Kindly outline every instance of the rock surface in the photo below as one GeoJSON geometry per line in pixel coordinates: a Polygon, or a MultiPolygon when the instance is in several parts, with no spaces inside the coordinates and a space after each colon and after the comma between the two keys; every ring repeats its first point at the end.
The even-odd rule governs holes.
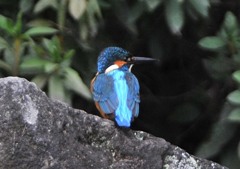
{"type": "Polygon", "coordinates": [[[81,110],[77,110],[70,107],[63,103],[49,99],[36,85],[27,81],[27,80],[15,77],[1,78],[0,81],[0,169],[7,169],[89,169],[94,168],[103,169],[107,168],[118,169],[159,169],[163,168],[168,169],[222,169],[226,168],[216,163],[195,157],[189,154],[183,150],[167,142],[163,139],[152,136],[144,132],[139,131],[125,130],[115,127],[114,123],[96,116],[88,114],[81,110]]]}

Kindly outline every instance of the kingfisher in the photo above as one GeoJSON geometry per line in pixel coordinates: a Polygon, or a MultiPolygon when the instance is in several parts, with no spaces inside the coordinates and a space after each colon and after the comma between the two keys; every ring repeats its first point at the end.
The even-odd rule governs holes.
{"type": "Polygon", "coordinates": [[[138,63],[149,61],[155,61],[155,59],[143,57],[138,57],[134,56],[129,52],[122,48],[118,47],[107,47],[102,51],[98,57],[97,66],[97,71],[96,76],[92,79],[91,84],[91,90],[96,107],[100,113],[103,118],[114,120],[118,126],[123,127],[130,127],[131,123],[139,114],[139,105],[140,101],[139,90],[140,90],[139,83],[135,75],[131,71],[133,64],[138,63]]]}

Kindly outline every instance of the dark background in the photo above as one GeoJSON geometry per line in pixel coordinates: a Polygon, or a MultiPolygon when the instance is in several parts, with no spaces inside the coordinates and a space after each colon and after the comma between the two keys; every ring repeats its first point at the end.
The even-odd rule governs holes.
{"type": "MultiPolygon", "coordinates": [[[[228,52],[229,48],[221,47],[213,50],[202,47],[198,44],[202,38],[210,36],[221,36],[219,30],[223,29],[224,18],[229,10],[240,24],[240,2],[236,0],[200,0],[199,4],[194,6],[197,1],[191,0],[180,1],[170,0],[111,0],[87,0],[84,8],[83,14],[77,18],[72,17],[75,10],[68,8],[70,1],[58,0],[55,4],[66,3],[65,14],[64,29],[60,29],[60,21],[56,19],[59,15],[60,10],[52,7],[46,2],[39,5],[40,1],[14,0],[10,1],[0,0],[0,14],[9,18],[16,22],[16,17],[19,11],[23,10],[22,23],[23,21],[22,31],[27,30],[29,22],[40,18],[51,22],[51,26],[60,30],[56,35],[61,41],[64,51],[74,48],[75,54],[71,60],[70,66],[78,72],[87,87],[96,72],[96,64],[97,56],[103,48],[110,46],[118,46],[126,49],[134,55],[157,58],[161,63],[136,65],[131,69],[139,80],[141,92],[140,116],[133,122],[132,129],[146,131],[156,136],[161,137],[195,155],[212,160],[233,169],[240,168],[240,153],[239,120],[234,121],[228,118],[232,109],[238,106],[230,104],[227,98],[230,92],[238,89],[238,83],[232,79],[232,73],[240,68],[239,66],[224,65],[229,59],[233,64],[232,56],[238,55],[240,51],[240,45],[236,41],[236,50],[234,54],[228,52]],[[215,58],[220,57],[228,59],[219,65],[215,58]],[[36,12],[37,5],[43,8],[41,12],[36,12]],[[231,68],[225,70],[226,66],[231,68]],[[176,19],[178,15],[182,16],[176,19]]],[[[99,115],[92,101],[72,92],[71,94],[72,106],[92,114],[99,115]]],[[[0,69],[2,78],[13,74],[0,69]]],[[[0,35],[9,41],[9,36],[2,30],[0,35]]],[[[30,80],[36,75],[25,75],[17,74],[30,80]]],[[[42,35],[34,39],[37,45],[41,42],[42,35]]],[[[4,62],[4,54],[2,50],[0,57],[4,62]]],[[[47,92],[51,89],[46,86],[42,88],[47,92]]],[[[44,37],[51,39],[53,35],[48,35],[44,37]]],[[[239,25],[235,25],[235,29],[239,29],[239,25]]]]}

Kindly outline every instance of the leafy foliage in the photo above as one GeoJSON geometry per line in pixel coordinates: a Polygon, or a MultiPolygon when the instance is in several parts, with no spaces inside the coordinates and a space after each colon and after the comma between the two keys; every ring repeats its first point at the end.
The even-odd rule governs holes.
{"type": "Polygon", "coordinates": [[[0,38],[1,40],[0,45],[0,49],[4,51],[4,57],[3,55],[4,60],[0,60],[2,66],[0,67],[3,69],[10,75],[20,75],[22,70],[21,71],[19,65],[20,65],[25,54],[24,51],[26,48],[30,47],[30,43],[31,39],[35,36],[53,34],[57,32],[57,30],[53,28],[47,27],[37,27],[31,28],[24,32],[22,32],[22,13],[19,13],[17,19],[16,23],[15,23],[10,19],[2,15],[0,15],[0,29],[2,29],[5,33],[6,31],[6,39],[3,37],[0,38]]]}
{"type": "Polygon", "coordinates": [[[56,99],[64,101],[71,104],[71,92],[68,91],[73,91],[81,95],[87,99],[90,99],[91,97],[89,90],[84,83],[76,71],[70,67],[71,59],[74,54],[74,50],[69,50],[65,52],[62,47],[59,37],[55,36],[50,40],[46,38],[42,38],[42,44],[36,44],[32,38],[48,35],[52,35],[57,34],[58,30],[54,28],[45,26],[38,26],[32,27],[28,29],[24,32],[22,30],[22,13],[20,12],[17,17],[16,23],[12,20],[0,14],[0,28],[6,33],[7,37],[0,37],[0,48],[3,52],[3,60],[0,60],[0,68],[4,70],[7,75],[22,76],[29,74],[35,76],[32,80],[41,88],[45,87],[46,83],[48,83],[48,92],[50,97],[56,99]]]}
{"type": "Polygon", "coordinates": [[[40,53],[34,53],[39,57],[30,57],[26,58],[24,63],[20,66],[26,70],[25,74],[29,72],[36,74],[36,70],[38,70],[37,75],[31,80],[38,85],[39,88],[44,88],[47,83],[48,85],[48,92],[50,97],[56,99],[64,101],[71,104],[71,96],[72,96],[70,91],[73,91],[78,94],[86,98],[87,99],[91,99],[91,96],[89,90],[83,82],[81,78],[75,70],[70,67],[71,59],[75,53],[74,50],[69,50],[65,52],[63,50],[59,38],[55,35],[51,40],[44,38],[41,46],[35,46],[40,53]]]}
{"type": "MultiPolygon", "coordinates": [[[[224,73],[228,76],[233,70],[232,76],[234,80],[238,83],[239,86],[240,82],[240,60],[238,59],[240,55],[240,31],[239,33],[240,28],[238,24],[238,22],[235,16],[231,12],[227,12],[224,19],[222,26],[216,36],[202,38],[199,42],[199,45],[203,48],[217,52],[216,60],[213,62],[218,62],[221,58],[226,65],[223,67],[228,67],[228,69],[223,71],[219,69],[222,69],[222,67],[218,66],[219,72],[218,71],[219,74],[224,73]]],[[[227,98],[229,102],[233,104],[234,105],[240,106],[240,90],[238,89],[228,94],[227,98]]],[[[235,121],[233,118],[234,116],[237,120],[240,116],[238,118],[238,112],[237,114],[239,108],[237,106],[230,114],[230,118],[228,119],[235,121]]]]}
{"type": "MultiPolygon", "coordinates": [[[[237,82],[238,88],[228,94],[227,98],[228,102],[232,105],[231,109],[227,113],[227,121],[239,123],[240,121],[240,90],[239,86],[240,82],[240,64],[239,60],[240,52],[240,34],[239,29],[240,29],[236,16],[231,12],[226,12],[222,25],[216,36],[205,37],[200,40],[199,44],[202,48],[216,52],[216,56],[214,56],[213,61],[205,60],[209,63],[208,67],[213,66],[216,64],[215,69],[216,71],[212,75],[218,75],[216,79],[226,80],[232,74],[233,80],[237,82]],[[220,67],[220,62],[225,63],[220,67]]],[[[235,131],[236,126],[234,126],[234,129],[228,127],[225,125],[233,125],[229,124],[222,124],[216,128],[220,127],[225,126],[224,129],[228,131],[219,130],[224,133],[212,137],[218,140],[224,140],[223,137],[228,139],[234,137],[224,134],[225,133],[232,133],[232,131],[235,131]]],[[[216,145],[217,140],[211,140],[207,143],[216,145]]],[[[200,151],[206,148],[201,147],[200,151]]],[[[209,148],[213,146],[211,145],[206,147],[209,148]]],[[[211,68],[207,70],[212,71],[211,68]]],[[[205,146],[207,145],[209,144],[205,144],[205,146]]],[[[239,142],[240,144],[240,139],[239,142]]]]}
{"type": "Polygon", "coordinates": [[[157,136],[163,137],[169,141],[182,147],[191,153],[219,162],[232,168],[239,168],[240,162],[239,152],[240,92],[240,51],[239,2],[235,1],[193,0],[98,0],[39,0],[35,1],[29,0],[12,1],[0,0],[0,77],[12,75],[24,77],[36,83],[38,87],[46,91],[50,97],[64,101],[78,108],[84,109],[94,114],[98,114],[91,100],[90,92],[87,87],[96,71],[96,62],[98,53],[106,46],[121,46],[136,54],[155,57],[161,60],[160,65],[135,65],[132,71],[138,77],[141,87],[141,94],[140,115],[135,121],[132,128],[149,132],[157,136]]]}

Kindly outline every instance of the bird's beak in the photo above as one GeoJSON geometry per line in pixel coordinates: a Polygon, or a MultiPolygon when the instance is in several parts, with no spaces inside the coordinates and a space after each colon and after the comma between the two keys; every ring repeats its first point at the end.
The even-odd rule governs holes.
{"type": "Polygon", "coordinates": [[[127,63],[134,64],[138,63],[153,62],[159,62],[159,60],[151,58],[146,57],[142,57],[135,56],[131,57],[132,58],[128,61],[127,62],[127,63]]]}

